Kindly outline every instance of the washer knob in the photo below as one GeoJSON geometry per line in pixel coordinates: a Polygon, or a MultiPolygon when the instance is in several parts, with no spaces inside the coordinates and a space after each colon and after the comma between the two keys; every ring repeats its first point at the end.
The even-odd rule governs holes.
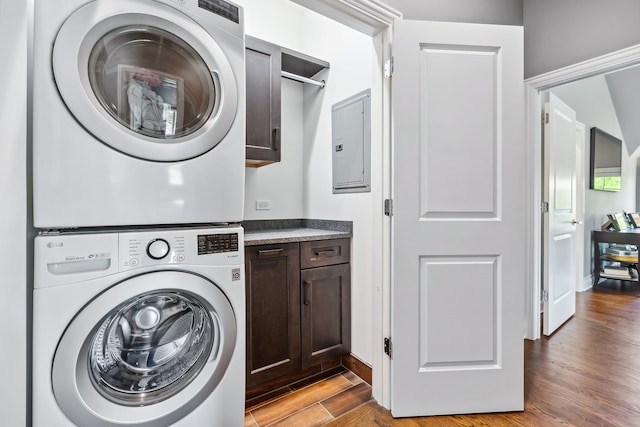
{"type": "Polygon", "coordinates": [[[166,240],[162,239],[153,239],[147,246],[147,253],[149,257],[155,260],[159,260],[165,257],[169,253],[170,249],[170,245],[166,240]]]}

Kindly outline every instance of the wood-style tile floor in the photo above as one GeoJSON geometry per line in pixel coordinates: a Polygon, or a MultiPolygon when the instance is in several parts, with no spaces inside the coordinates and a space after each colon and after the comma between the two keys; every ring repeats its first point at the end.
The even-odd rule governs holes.
{"type": "Polygon", "coordinates": [[[345,372],[286,394],[273,400],[262,403],[247,409],[245,416],[245,427],[312,427],[325,425],[351,410],[370,400],[371,400],[371,386],[350,371],[345,372]]]}

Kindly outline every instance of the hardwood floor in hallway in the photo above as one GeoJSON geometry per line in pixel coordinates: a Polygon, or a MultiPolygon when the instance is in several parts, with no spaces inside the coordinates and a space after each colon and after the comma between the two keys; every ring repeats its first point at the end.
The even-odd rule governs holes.
{"type": "MultiPolygon", "coordinates": [[[[293,424],[281,424],[300,426],[358,427],[483,426],[499,427],[504,426],[574,426],[579,427],[602,426],[640,426],[640,285],[628,282],[608,281],[594,289],[577,294],[576,315],[549,338],[545,337],[537,341],[525,341],[525,411],[511,413],[393,419],[389,413],[371,400],[340,416],[320,419],[307,418],[299,411],[293,424]]],[[[272,403],[271,410],[278,410],[277,401],[272,403]]],[[[487,384],[487,392],[491,393],[491,385],[487,384]]],[[[342,399],[348,399],[344,393],[342,399]]]]}

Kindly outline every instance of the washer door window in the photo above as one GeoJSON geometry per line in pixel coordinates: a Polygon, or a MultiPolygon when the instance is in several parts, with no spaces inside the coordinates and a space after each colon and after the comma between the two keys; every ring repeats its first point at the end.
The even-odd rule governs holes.
{"type": "Polygon", "coordinates": [[[213,339],[220,336],[220,330],[206,308],[193,296],[170,291],[164,291],[140,296],[122,304],[105,317],[93,334],[88,356],[89,368],[94,385],[101,394],[116,403],[136,406],[150,404],[169,398],[183,389],[202,369],[211,351],[213,339]]]}
{"type": "Polygon", "coordinates": [[[100,141],[117,150],[138,158],[159,161],[177,161],[196,157],[209,151],[222,140],[233,123],[238,109],[238,90],[236,78],[230,63],[219,43],[243,44],[241,40],[218,30],[223,41],[217,40],[194,21],[172,8],[159,3],[140,0],[117,1],[91,2],[77,10],[65,21],[55,40],[52,57],[55,81],[62,98],[75,118],[100,141]]]}
{"type": "Polygon", "coordinates": [[[55,397],[61,409],[77,425],[105,426],[120,425],[151,426],[172,424],[192,411],[210,395],[224,376],[235,347],[237,327],[231,303],[216,285],[200,276],[188,272],[162,271],[137,276],[117,284],[92,301],[76,316],[63,335],[54,356],[52,378],[55,397]]]}

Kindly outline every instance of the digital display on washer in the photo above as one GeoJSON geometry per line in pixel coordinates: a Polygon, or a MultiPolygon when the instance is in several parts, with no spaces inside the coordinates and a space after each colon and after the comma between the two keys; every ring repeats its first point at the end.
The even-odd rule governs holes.
{"type": "Polygon", "coordinates": [[[234,252],[239,250],[238,243],[238,233],[230,233],[228,234],[220,234],[198,235],[198,255],[202,255],[229,252],[234,252]]]}
{"type": "Polygon", "coordinates": [[[214,13],[236,23],[239,23],[239,8],[223,0],[198,0],[199,7],[214,13]]]}

